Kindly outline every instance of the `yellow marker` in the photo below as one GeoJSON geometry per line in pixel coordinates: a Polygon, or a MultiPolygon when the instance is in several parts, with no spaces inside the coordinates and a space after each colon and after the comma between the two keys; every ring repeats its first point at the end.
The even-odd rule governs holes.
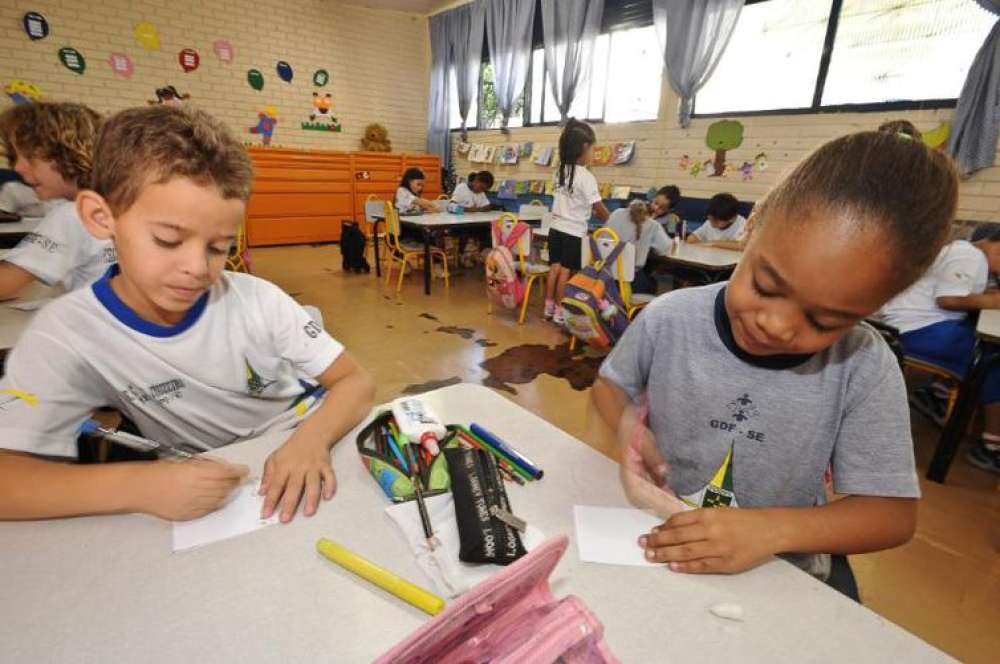
{"type": "Polygon", "coordinates": [[[356,554],[345,547],[325,538],[320,538],[316,544],[317,551],[323,556],[428,614],[435,615],[445,607],[445,600],[356,554]]]}

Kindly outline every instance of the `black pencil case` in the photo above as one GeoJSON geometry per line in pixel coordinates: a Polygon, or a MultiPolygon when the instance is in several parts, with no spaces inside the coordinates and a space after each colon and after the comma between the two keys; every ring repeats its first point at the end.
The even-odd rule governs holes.
{"type": "Polygon", "coordinates": [[[459,559],[464,562],[508,565],[527,553],[518,532],[508,521],[513,520],[511,506],[496,464],[491,454],[479,448],[466,449],[460,447],[444,449],[450,477],[460,541],[459,559]]]}

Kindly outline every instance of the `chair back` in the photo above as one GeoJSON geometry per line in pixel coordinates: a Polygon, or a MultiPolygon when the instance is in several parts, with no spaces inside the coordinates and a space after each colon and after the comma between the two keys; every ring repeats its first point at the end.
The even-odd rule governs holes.
{"type": "MultiPolygon", "coordinates": [[[[514,246],[512,252],[517,258],[521,273],[524,274],[526,270],[526,256],[530,255],[531,247],[531,229],[529,228],[518,238],[517,242],[514,246]]],[[[511,236],[510,235],[516,225],[520,223],[517,217],[513,213],[505,212],[498,217],[493,223],[495,228],[498,223],[500,227],[500,237],[501,243],[511,236]]],[[[491,243],[494,248],[498,246],[496,233],[491,233],[491,243]]]]}
{"type": "Polygon", "coordinates": [[[549,212],[548,208],[542,204],[534,202],[530,204],[520,205],[518,213],[519,218],[525,221],[535,221],[542,220],[545,214],[549,212]]]}
{"type": "Polygon", "coordinates": [[[387,202],[384,206],[384,210],[387,238],[390,249],[394,250],[399,253],[403,252],[402,246],[400,241],[401,227],[399,216],[395,206],[387,202]]]}
{"type": "MultiPolygon", "coordinates": [[[[630,285],[635,273],[635,246],[631,243],[624,243],[624,248],[613,265],[608,268],[619,283],[619,288],[627,305],[629,301],[630,285]]],[[[594,232],[593,237],[600,253],[601,258],[607,257],[620,240],[612,228],[603,227],[594,232]]],[[[581,241],[581,265],[588,265],[592,259],[589,237],[584,236],[581,241]]]]}

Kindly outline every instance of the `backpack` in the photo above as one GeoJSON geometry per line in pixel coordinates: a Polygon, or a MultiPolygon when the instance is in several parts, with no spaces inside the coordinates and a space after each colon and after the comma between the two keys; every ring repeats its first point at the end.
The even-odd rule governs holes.
{"type": "Polygon", "coordinates": [[[566,285],[561,303],[564,312],[567,330],[581,341],[597,348],[608,349],[623,335],[629,323],[623,295],[620,291],[618,281],[613,275],[609,266],[614,264],[625,247],[625,243],[619,242],[603,260],[596,241],[592,236],[589,240],[591,249],[591,262],[569,280],[566,285]]]}
{"type": "Polygon", "coordinates": [[[342,268],[344,272],[370,272],[370,266],[365,256],[366,239],[356,222],[343,223],[341,236],[342,268]]]}
{"type": "Polygon", "coordinates": [[[512,251],[521,237],[530,227],[521,221],[515,224],[505,241],[502,236],[503,222],[502,218],[493,222],[493,233],[496,246],[486,255],[485,270],[487,293],[490,301],[509,309],[514,309],[522,302],[524,295],[524,284],[517,272],[512,251]]]}

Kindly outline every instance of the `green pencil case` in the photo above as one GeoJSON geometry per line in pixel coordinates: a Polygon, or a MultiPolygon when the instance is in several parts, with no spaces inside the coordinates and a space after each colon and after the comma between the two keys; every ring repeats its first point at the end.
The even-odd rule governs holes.
{"type": "MultiPolygon", "coordinates": [[[[362,462],[388,498],[395,502],[402,502],[415,499],[415,490],[408,471],[411,458],[405,449],[396,446],[405,463],[396,455],[385,434],[389,427],[389,423],[394,421],[391,411],[387,410],[379,414],[365,427],[358,433],[357,446],[362,462]]],[[[420,478],[425,498],[450,491],[450,477],[442,449],[457,446],[459,442],[450,434],[441,446],[442,452],[435,456],[430,465],[426,467],[421,466],[420,478]]]]}

